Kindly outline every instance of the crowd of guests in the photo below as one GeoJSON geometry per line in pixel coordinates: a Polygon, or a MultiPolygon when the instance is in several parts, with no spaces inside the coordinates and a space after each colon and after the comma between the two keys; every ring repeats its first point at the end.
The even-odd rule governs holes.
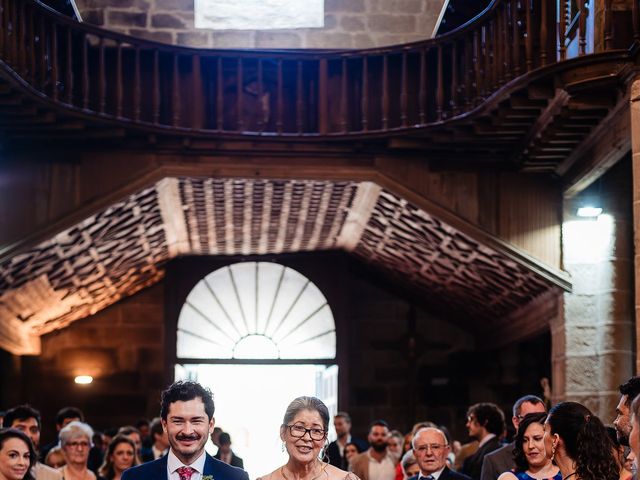
{"type": "MultiPolygon", "coordinates": [[[[470,442],[463,445],[452,439],[447,428],[428,421],[417,423],[407,435],[392,429],[383,419],[371,422],[366,440],[351,436],[352,420],[346,412],[340,412],[332,418],[337,437],[332,443],[327,440],[330,418],[327,407],[316,397],[298,397],[287,407],[280,430],[283,449],[288,455],[288,462],[259,480],[614,480],[636,479],[635,457],[640,451],[640,377],[634,377],[620,387],[621,396],[612,426],[608,427],[585,406],[575,402],[561,402],[548,409],[548,402],[532,395],[521,396],[513,405],[511,422],[516,432],[510,443],[505,437],[505,415],[494,403],[480,403],[470,406],[467,412],[466,425],[470,442]]],[[[41,419],[38,411],[27,405],[18,406],[4,413],[0,435],[0,480],[248,480],[242,461],[233,451],[229,434],[214,426],[212,393],[195,382],[177,382],[163,393],[159,418],[103,432],[96,432],[85,422],[81,411],[69,407],[60,411],[56,418],[57,440],[40,448],[41,419]],[[212,458],[203,450],[209,436],[218,447],[218,453],[212,458]]]]}
{"type": "MultiPolygon", "coordinates": [[[[40,412],[28,405],[20,405],[2,413],[0,436],[0,480],[18,480],[31,478],[37,480],[120,480],[122,473],[131,467],[155,460],[167,454],[170,446],[167,434],[159,417],[152,420],[141,419],[133,426],[108,429],[103,432],[96,431],[84,421],[84,416],[80,409],[73,407],[65,407],[57,413],[56,420],[57,439],[53,442],[40,447],[41,419],[40,412]],[[3,467],[5,444],[9,447],[22,444],[21,451],[25,460],[20,462],[13,454],[18,465],[8,464],[6,469],[13,474],[7,475],[3,467]],[[35,459],[28,476],[26,470],[31,459],[35,459]]],[[[232,452],[230,435],[217,426],[211,434],[211,440],[218,448],[215,458],[232,465],[243,468],[243,460],[232,452]]]]}

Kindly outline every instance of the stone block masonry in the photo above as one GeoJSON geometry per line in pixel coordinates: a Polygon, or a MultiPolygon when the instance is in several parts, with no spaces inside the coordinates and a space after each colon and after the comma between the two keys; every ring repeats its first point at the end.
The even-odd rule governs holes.
{"type": "MultiPolygon", "coordinates": [[[[323,28],[280,29],[274,30],[218,30],[196,29],[194,25],[194,0],[76,0],[84,21],[118,32],[178,45],[203,48],[369,48],[417,41],[431,37],[444,0],[437,0],[437,5],[419,0],[325,0],[325,19],[323,28]]],[[[271,19],[263,18],[265,25],[272,23],[271,19]]]]}

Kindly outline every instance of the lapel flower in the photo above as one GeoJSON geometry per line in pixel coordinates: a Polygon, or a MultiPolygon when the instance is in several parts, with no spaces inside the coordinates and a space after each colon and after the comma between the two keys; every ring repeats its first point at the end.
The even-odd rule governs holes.
{"type": "Polygon", "coordinates": [[[203,477],[202,475],[202,480],[213,480],[213,476],[211,475],[204,475],[203,477]]]}

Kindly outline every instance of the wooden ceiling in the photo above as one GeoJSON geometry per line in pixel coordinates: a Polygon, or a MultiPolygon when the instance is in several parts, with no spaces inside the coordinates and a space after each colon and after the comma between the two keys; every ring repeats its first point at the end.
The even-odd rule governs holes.
{"type": "Polygon", "coordinates": [[[294,180],[218,179],[209,178],[167,177],[78,222],[32,248],[4,259],[0,264],[0,346],[16,354],[38,354],[40,336],[90,315],[161,280],[164,274],[163,264],[180,255],[201,255],[272,254],[337,249],[349,251],[364,261],[417,288],[435,308],[444,305],[453,317],[467,318],[466,327],[475,330],[498,318],[505,317],[548,293],[569,285],[560,272],[533,269],[507,246],[488,246],[399,196],[371,182],[294,180]]]}

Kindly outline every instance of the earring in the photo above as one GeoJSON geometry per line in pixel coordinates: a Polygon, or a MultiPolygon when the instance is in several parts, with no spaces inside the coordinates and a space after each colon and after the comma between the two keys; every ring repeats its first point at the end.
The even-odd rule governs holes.
{"type": "Polygon", "coordinates": [[[283,453],[284,451],[285,453],[285,443],[283,440],[282,445],[281,449],[283,453]]]}
{"type": "Polygon", "coordinates": [[[554,460],[557,446],[554,442],[554,444],[552,444],[552,454],[551,459],[552,463],[554,460]]]}

